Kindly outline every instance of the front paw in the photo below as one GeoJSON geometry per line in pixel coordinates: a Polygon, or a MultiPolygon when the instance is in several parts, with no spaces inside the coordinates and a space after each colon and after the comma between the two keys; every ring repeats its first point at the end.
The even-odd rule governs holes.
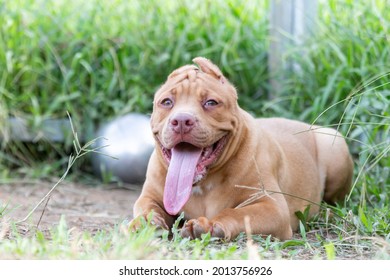
{"type": "Polygon", "coordinates": [[[143,225],[150,224],[154,226],[156,226],[156,228],[161,228],[167,230],[169,229],[166,222],[162,216],[156,213],[151,213],[153,214],[145,215],[141,215],[135,218],[127,224],[130,231],[135,232],[140,229],[143,225]]]}
{"type": "Polygon", "coordinates": [[[181,230],[181,236],[184,238],[188,238],[192,239],[201,238],[201,235],[210,232],[211,237],[216,237],[222,239],[226,237],[225,231],[223,230],[221,225],[217,223],[213,223],[208,220],[208,219],[204,217],[201,217],[197,219],[192,219],[186,222],[181,230]]]}

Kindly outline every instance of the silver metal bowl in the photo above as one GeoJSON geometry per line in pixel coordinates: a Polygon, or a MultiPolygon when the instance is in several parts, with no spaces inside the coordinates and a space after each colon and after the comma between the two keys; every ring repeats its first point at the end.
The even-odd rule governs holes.
{"type": "Polygon", "coordinates": [[[133,113],[117,118],[104,125],[97,131],[95,147],[103,147],[98,151],[101,153],[92,153],[92,164],[95,173],[102,178],[112,177],[126,183],[137,184],[143,183],[145,176],[148,162],[151,154],[154,148],[154,140],[150,126],[150,118],[141,114],[133,113]]]}

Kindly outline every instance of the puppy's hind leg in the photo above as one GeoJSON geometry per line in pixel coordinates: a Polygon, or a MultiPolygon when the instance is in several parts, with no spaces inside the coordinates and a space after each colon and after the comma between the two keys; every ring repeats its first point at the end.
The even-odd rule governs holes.
{"type": "Polygon", "coordinates": [[[342,201],[349,192],[351,187],[353,172],[353,162],[347,145],[342,135],[334,129],[326,128],[320,128],[315,130],[314,129],[316,138],[318,163],[323,178],[324,188],[324,194],[323,198],[325,202],[332,204],[342,201]]]}

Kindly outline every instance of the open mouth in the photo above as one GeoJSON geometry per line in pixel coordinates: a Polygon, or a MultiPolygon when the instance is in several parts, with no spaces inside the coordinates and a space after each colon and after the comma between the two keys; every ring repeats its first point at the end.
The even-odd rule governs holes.
{"type": "Polygon", "coordinates": [[[172,215],[176,215],[186,203],[190,197],[193,185],[201,181],[206,175],[208,167],[217,161],[225,146],[227,141],[227,136],[224,136],[213,144],[207,147],[201,148],[187,142],[181,142],[177,144],[171,149],[164,148],[160,142],[160,144],[164,157],[168,164],[168,169],[165,184],[163,201],[165,210],[172,215]]]}
{"type": "Polygon", "coordinates": [[[191,143],[185,142],[181,142],[176,144],[174,148],[170,149],[164,148],[160,142],[160,146],[164,157],[169,166],[172,158],[172,150],[174,149],[179,150],[183,152],[193,150],[201,150],[200,156],[196,164],[195,174],[193,184],[197,183],[203,179],[207,172],[207,168],[211,165],[216,162],[222,152],[225,145],[227,141],[227,136],[225,135],[215,143],[207,147],[201,148],[197,147],[191,143]]]}

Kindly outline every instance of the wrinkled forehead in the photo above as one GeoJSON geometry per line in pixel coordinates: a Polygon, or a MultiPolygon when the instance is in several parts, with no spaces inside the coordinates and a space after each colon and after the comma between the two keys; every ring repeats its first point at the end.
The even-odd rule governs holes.
{"type": "Polygon", "coordinates": [[[218,79],[213,76],[202,71],[197,67],[193,65],[188,65],[181,67],[174,71],[169,75],[167,80],[155,94],[155,98],[157,98],[162,94],[173,91],[179,88],[187,88],[192,86],[192,88],[203,89],[206,91],[218,93],[221,92],[232,91],[232,93],[236,95],[234,87],[228,82],[224,79],[223,81],[218,79]]]}

